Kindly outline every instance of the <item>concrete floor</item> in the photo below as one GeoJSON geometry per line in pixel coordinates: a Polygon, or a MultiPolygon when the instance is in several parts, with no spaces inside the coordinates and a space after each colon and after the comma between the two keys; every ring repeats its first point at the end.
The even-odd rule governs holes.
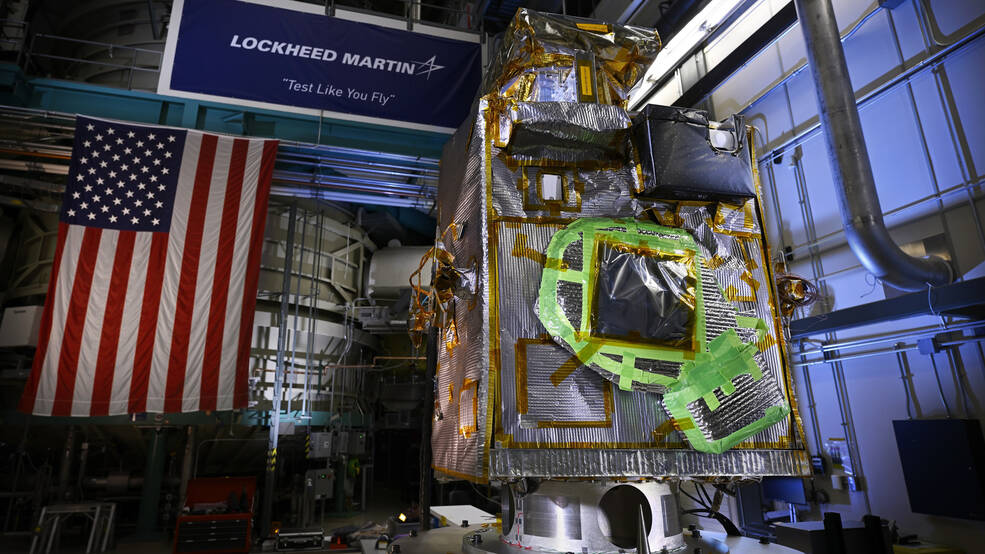
{"type": "MultiPolygon", "coordinates": [[[[368,510],[341,517],[326,516],[322,522],[322,529],[328,534],[331,530],[348,526],[361,526],[367,522],[384,523],[390,516],[395,515],[405,508],[400,502],[397,493],[376,486],[371,497],[367,499],[368,510]]],[[[124,536],[118,537],[116,547],[110,551],[119,554],[170,554],[173,548],[170,541],[165,535],[157,540],[138,540],[124,536]]],[[[30,548],[31,538],[27,536],[0,536],[0,554],[27,554],[30,548]]],[[[58,552],[65,554],[79,554],[84,552],[85,542],[76,537],[65,536],[62,547],[58,552]]]]}

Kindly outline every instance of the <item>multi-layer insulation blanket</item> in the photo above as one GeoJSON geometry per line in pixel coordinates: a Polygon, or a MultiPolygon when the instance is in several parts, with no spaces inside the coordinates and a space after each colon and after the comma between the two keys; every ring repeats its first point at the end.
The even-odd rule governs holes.
{"type": "Polygon", "coordinates": [[[763,230],[750,136],[739,118],[722,125],[698,120],[686,109],[680,118],[657,118],[645,110],[634,122],[624,108],[625,97],[660,48],[653,31],[519,11],[472,116],[445,145],[439,187],[437,261],[429,307],[440,330],[432,442],[434,465],[439,473],[458,478],[671,476],[678,475],[791,475],[808,471],[793,397],[766,236],[763,230]],[[702,148],[689,143],[696,134],[660,125],[694,126],[707,151],[668,165],[664,157],[702,148]],[[675,174],[701,187],[674,188],[675,174]],[[715,189],[726,174],[729,187],[715,189]]]}

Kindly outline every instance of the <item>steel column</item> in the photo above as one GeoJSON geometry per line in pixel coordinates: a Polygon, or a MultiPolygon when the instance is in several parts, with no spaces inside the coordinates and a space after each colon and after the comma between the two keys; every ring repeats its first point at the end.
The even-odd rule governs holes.
{"type": "Polygon", "coordinates": [[[283,390],[283,380],[285,371],[286,325],[290,292],[292,261],[291,256],[293,252],[297,210],[296,202],[290,205],[285,256],[280,311],[280,327],[278,333],[277,358],[272,404],[270,415],[268,450],[261,519],[261,536],[265,537],[270,535],[273,504],[276,485],[276,467],[281,405],[283,390]]]}
{"type": "Polygon", "coordinates": [[[61,502],[65,501],[71,492],[69,489],[71,477],[71,470],[75,454],[75,448],[77,429],[76,425],[70,425],[68,428],[62,460],[59,470],[59,476],[57,492],[57,500],[61,502]]]}
{"type": "Polygon", "coordinates": [[[184,507],[188,482],[192,476],[195,458],[197,427],[196,425],[188,425],[186,429],[186,442],[182,465],[181,479],[180,484],[178,510],[180,511],[184,507]]]}
{"type": "Polygon", "coordinates": [[[422,429],[420,451],[420,479],[419,502],[421,517],[421,530],[431,529],[430,514],[433,472],[431,467],[432,463],[431,436],[434,413],[434,394],[436,386],[434,382],[437,365],[438,341],[438,328],[432,325],[428,330],[426,346],[425,387],[425,396],[422,404],[423,408],[422,429]]]}
{"type": "Polygon", "coordinates": [[[166,455],[165,438],[165,431],[159,428],[152,431],[151,441],[144,472],[144,477],[138,514],[137,531],[137,536],[146,536],[154,534],[156,530],[159,510],[161,486],[166,455]]]}

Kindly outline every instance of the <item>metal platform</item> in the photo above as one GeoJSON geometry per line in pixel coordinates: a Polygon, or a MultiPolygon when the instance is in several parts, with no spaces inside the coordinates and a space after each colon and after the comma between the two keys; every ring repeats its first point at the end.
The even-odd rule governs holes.
{"type": "Polygon", "coordinates": [[[114,526],[116,503],[92,502],[90,503],[64,504],[56,504],[43,507],[38,522],[35,535],[32,541],[30,553],[41,552],[50,553],[55,542],[57,542],[60,525],[63,519],[76,515],[80,515],[90,519],[92,524],[85,552],[89,554],[96,549],[100,552],[105,552],[109,545],[114,526]]]}
{"type": "MultiPolygon", "coordinates": [[[[445,527],[425,532],[415,537],[404,537],[393,542],[386,551],[387,553],[414,554],[454,553],[461,552],[465,554],[530,554],[531,550],[514,547],[505,543],[500,540],[500,530],[494,526],[473,525],[468,527],[445,527]]],[[[706,553],[751,554],[765,553],[774,554],[795,554],[799,551],[775,544],[761,544],[755,539],[743,537],[728,537],[723,533],[706,532],[702,531],[699,538],[685,534],[685,547],[679,552],[695,552],[697,548],[706,553]]],[[[612,553],[625,551],[614,546],[612,553]]]]}

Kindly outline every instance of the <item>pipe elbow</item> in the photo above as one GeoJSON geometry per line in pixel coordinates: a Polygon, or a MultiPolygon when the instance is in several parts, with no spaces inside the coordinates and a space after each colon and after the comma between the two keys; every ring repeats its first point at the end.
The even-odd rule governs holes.
{"type": "Polygon", "coordinates": [[[844,226],[849,245],[863,266],[877,278],[893,287],[903,291],[917,291],[925,289],[929,286],[943,286],[951,283],[953,279],[953,270],[947,261],[937,256],[914,257],[906,253],[895,243],[882,223],[867,218],[855,220],[844,226]]]}

